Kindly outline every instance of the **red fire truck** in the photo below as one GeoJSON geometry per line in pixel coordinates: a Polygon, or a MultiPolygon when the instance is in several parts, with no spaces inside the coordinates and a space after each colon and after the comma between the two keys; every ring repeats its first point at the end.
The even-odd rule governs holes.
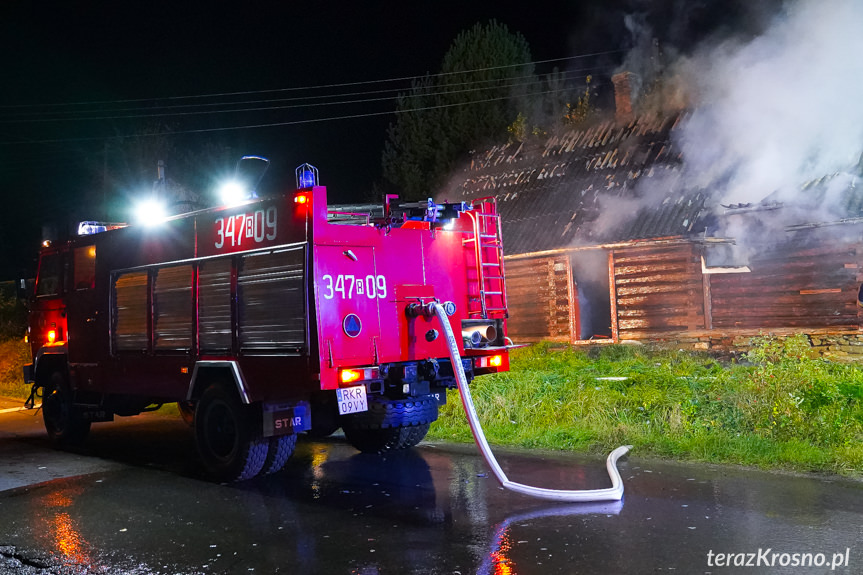
{"type": "Polygon", "coordinates": [[[298,168],[298,188],[270,197],[168,218],[156,226],[112,226],[89,221],[72,240],[42,248],[28,322],[33,363],[25,367],[24,378],[42,395],[43,420],[52,443],[62,447],[83,442],[93,423],[134,415],[174,401],[194,428],[199,455],[210,476],[221,481],[242,480],[281,469],[294,450],[298,431],[323,436],[342,428],[348,441],[360,451],[377,452],[414,446],[424,438],[450,388],[455,387],[453,367],[430,301],[444,304],[454,333],[461,333],[462,362],[468,377],[507,370],[506,301],[499,216],[493,198],[466,204],[421,203],[391,207],[389,196],[379,216],[328,211],[325,187],[317,186],[317,171],[307,165],[298,168]]]}

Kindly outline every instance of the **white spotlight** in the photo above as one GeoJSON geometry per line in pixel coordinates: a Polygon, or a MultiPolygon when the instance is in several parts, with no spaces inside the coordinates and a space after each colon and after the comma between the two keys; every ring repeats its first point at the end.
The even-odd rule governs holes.
{"type": "Polygon", "coordinates": [[[232,180],[223,184],[219,191],[219,193],[222,203],[227,206],[234,206],[242,203],[250,198],[250,194],[248,189],[237,181],[232,180]]]}
{"type": "Polygon", "coordinates": [[[150,198],[139,202],[135,208],[135,219],[140,224],[148,227],[157,225],[165,221],[167,217],[167,210],[164,204],[155,198],[150,198]]]}

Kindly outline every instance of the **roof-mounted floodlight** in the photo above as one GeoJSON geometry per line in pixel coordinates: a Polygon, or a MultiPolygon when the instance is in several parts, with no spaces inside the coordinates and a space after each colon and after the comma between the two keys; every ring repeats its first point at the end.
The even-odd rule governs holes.
{"type": "Polygon", "coordinates": [[[147,198],[137,204],[135,208],[135,213],[137,222],[142,225],[148,227],[159,225],[167,219],[168,215],[165,204],[157,198],[147,198]]]}
{"type": "Polygon", "coordinates": [[[238,205],[257,198],[257,187],[269,167],[269,160],[261,156],[242,156],[235,166],[234,176],[229,180],[221,184],[218,190],[219,197],[223,205],[230,207],[238,205]]]}
{"type": "Polygon", "coordinates": [[[219,190],[220,199],[223,204],[230,207],[244,202],[251,198],[252,194],[242,183],[235,180],[230,180],[222,185],[219,190]]]}
{"type": "Polygon", "coordinates": [[[297,189],[309,188],[318,185],[318,169],[307,163],[306,163],[296,168],[297,189]]]}

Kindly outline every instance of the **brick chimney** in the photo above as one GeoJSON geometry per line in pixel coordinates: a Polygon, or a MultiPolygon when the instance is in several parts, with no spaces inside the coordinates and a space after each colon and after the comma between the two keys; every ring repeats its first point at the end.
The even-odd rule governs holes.
{"type": "Polygon", "coordinates": [[[614,86],[615,104],[615,118],[618,123],[629,123],[634,117],[632,105],[632,85],[634,74],[627,71],[616,74],[611,78],[614,86]]]}

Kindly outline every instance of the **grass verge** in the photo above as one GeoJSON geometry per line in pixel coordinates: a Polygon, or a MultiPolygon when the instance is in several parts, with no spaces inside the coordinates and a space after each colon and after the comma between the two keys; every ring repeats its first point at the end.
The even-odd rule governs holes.
{"type": "Polygon", "coordinates": [[[29,345],[23,341],[23,337],[12,339],[0,340],[0,396],[13,398],[26,399],[30,391],[29,386],[25,386],[23,382],[22,366],[31,361],[29,345]]]}
{"type": "MultiPolygon", "coordinates": [[[[614,345],[583,349],[562,348],[541,344],[512,352],[511,372],[478,378],[471,386],[475,404],[489,442],[501,445],[597,453],[605,453],[621,444],[632,444],[639,455],[806,471],[819,471],[863,478],[863,366],[833,363],[808,357],[809,343],[803,336],[777,340],[760,337],[744,363],[720,363],[706,354],[654,350],[645,346],[614,345]]],[[[29,390],[22,383],[21,366],[29,361],[28,345],[18,338],[0,341],[0,396],[25,399],[29,390]]],[[[457,393],[452,391],[437,423],[432,428],[428,438],[471,443],[472,439],[457,393]]]]}
{"type": "MultiPolygon", "coordinates": [[[[738,464],[803,471],[816,471],[863,477],[863,367],[809,358],[809,343],[803,335],[782,341],[760,337],[745,362],[721,364],[706,354],[654,350],[644,346],[615,345],[584,349],[561,348],[540,344],[512,353],[511,372],[478,378],[471,386],[474,402],[488,440],[493,444],[545,449],[605,453],[621,444],[632,444],[637,454],[698,461],[738,464]]],[[[472,440],[457,392],[452,392],[429,436],[433,439],[468,442],[472,440]]]]}

